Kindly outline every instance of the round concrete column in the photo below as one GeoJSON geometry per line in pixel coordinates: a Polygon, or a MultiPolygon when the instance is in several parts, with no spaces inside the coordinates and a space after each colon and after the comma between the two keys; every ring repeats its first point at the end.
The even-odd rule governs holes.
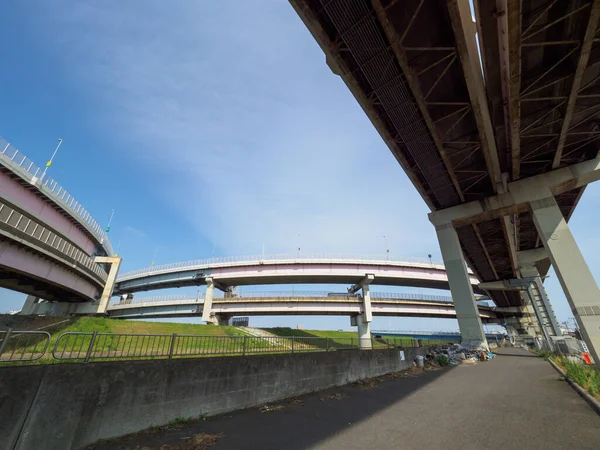
{"type": "Polygon", "coordinates": [[[359,349],[372,349],[372,342],[371,337],[370,322],[366,322],[364,315],[359,315],[355,317],[358,328],[359,342],[359,349]]]}

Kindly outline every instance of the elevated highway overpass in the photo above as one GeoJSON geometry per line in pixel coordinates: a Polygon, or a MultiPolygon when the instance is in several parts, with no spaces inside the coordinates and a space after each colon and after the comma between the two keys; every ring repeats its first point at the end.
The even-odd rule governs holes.
{"type": "Polygon", "coordinates": [[[468,0],[289,0],[293,7],[325,54],[328,66],[348,87],[431,210],[430,219],[436,229],[453,297],[457,302],[460,329],[465,341],[486,342],[464,262],[487,288],[497,306],[523,306],[533,303],[533,285],[542,279],[552,263],[593,356],[600,365],[600,291],[567,225],[587,184],[600,178],[598,114],[597,100],[600,96],[600,53],[598,29],[600,14],[600,0],[551,1],[547,0],[474,0],[473,14],[468,0]],[[530,288],[522,291],[501,288],[519,280],[531,283],[530,288]]]}
{"type": "Polygon", "coordinates": [[[0,286],[29,294],[27,308],[41,299],[52,301],[73,303],[80,311],[95,312],[105,306],[111,294],[120,259],[113,257],[113,250],[106,234],[102,228],[85,209],[59,184],[46,174],[34,163],[0,137],[0,286]]]}
{"type": "MultiPolygon", "coordinates": [[[[386,258],[378,256],[304,255],[300,256],[284,255],[260,255],[257,256],[216,258],[155,266],[122,274],[117,279],[114,291],[115,295],[167,288],[205,285],[210,278],[217,288],[228,292],[233,286],[277,284],[344,284],[351,285],[357,283],[367,274],[372,274],[377,285],[409,286],[426,288],[449,289],[445,266],[427,260],[386,258]]],[[[483,293],[477,286],[479,282],[475,276],[471,276],[470,280],[476,292],[483,293]]]]}
{"type": "MultiPolygon", "coordinates": [[[[217,324],[226,323],[232,316],[297,315],[341,315],[356,316],[363,313],[364,298],[355,294],[307,292],[299,294],[293,293],[266,292],[257,294],[253,293],[241,296],[212,298],[212,312],[217,318],[217,324]]],[[[202,316],[204,305],[204,297],[174,296],[176,297],[160,297],[138,298],[111,303],[107,310],[108,316],[114,318],[144,318],[187,317],[202,316]]],[[[372,315],[377,316],[457,318],[451,297],[418,295],[419,294],[385,294],[371,293],[372,315]]],[[[487,323],[499,323],[504,313],[497,313],[494,307],[479,306],[479,312],[483,321],[487,323]]]]}

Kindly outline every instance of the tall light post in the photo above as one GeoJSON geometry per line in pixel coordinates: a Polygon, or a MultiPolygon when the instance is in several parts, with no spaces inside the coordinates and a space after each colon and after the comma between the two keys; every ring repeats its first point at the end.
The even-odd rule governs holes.
{"type": "Polygon", "coordinates": [[[51,165],[63,141],[60,137],[58,140],[58,144],[53,153],[49,161],[47,162],[43,172],[40,178],[40,179],[43,184],[44,177],[48,169],[51,165]]]}
{"type": "Polygon", "coordinates": [[[386,249],[386,259],[389,260],[389,255],[390,251],[388,247],[387,246],[386,236],[385,235],[383,236],[385,251],[386,249]]]}
{"type": "Polygon", "coordinates": [[[110,232],[110,229],[112,221],[114,214],[114,209],[111,209],[111,213],[106,229],[105,227],[105,232],[108,233],[110,232]]]}

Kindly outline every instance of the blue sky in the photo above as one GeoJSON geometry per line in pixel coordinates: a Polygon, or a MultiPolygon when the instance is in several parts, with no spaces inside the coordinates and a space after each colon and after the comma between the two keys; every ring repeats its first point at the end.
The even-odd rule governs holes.
{"type": "MultiPolygon", "coordinates": [[[[100,223],[106,223],[114,207],[115,211],[110,240],[124,259],[122,271],[149,266],[156,252],[156,264],[215,256],[253,254],[284,252],[330,252],[383,254],[388,247],[392,255],[441,258],[433,229],[427,219],[427,208],[343,82],[329,71],[321,50],[288,3],[276,0],[201,2],[148,0],[144,2],[102,1],[33,0],[28,2],[4,1],[0,6],[3,23],[0,32],[3,59],[0,74],[0,135],[40,165],[48,159],[59,137],[65,140],[49,173],[80,200],[100,223]]],[[[597,279],[600,272],[599,237],[597,233],[599,186],[589,187],[570,225],[597,279]]],[[[257,318],[252,323],[348,328],[348,318],[257,318]]],[[[454,321],[382,319],[374,327],[429,328],[457,328],[454,321]]],[[[547,287],[560,321],[572,315],[553,273],[547,287]]],[[[23,295],[1,291],[0,312],[18,307],[23,295]]]]}

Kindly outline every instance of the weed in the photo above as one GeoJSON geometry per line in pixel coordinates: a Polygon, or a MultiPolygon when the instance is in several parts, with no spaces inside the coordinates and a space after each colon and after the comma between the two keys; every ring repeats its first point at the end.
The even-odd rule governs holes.
{"type": "Polygon", "coordinates": [[[438,364],[442,367],[448,366],[449,364],[449,360],[447,356],[442,354],[438,354],[435,359],[438,364]]]}
{"type": "Polygon", "coordinates": [[[533,352],[537,354],[545,360],[548,360],[553,354],[553,353],[547,350],[534,350],[533,352]]]}
{"type": "Polygon", "coordinates": [[[568,378],[574,381],[588,391],[593,396],[600,395],[600,372],[597,368],[572,361],[564,357],[554,356],[552,359],[560,366],[563,368],[568,378]]]}
{"type": "Polygon", "coordinates": [[[182,417],[176,417],[176,418],[168,423],[169,426],[176,425],[184,424],[188,422],[190,420],[182,417]]]}

